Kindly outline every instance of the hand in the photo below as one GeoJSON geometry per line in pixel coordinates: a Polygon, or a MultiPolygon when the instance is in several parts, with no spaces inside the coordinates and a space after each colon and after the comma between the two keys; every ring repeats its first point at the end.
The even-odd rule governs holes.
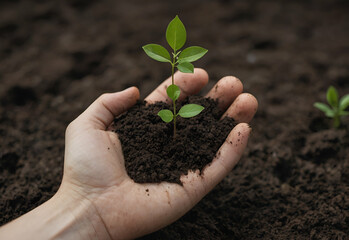
{"type": "MultiPolygon", "coordinates": [[[[182,186],[165,182],[158,184],[138,184],[129,178],[124,167],[124,158],[119,140],[114,132],[105,131],[117,115],[125,111],[135,103],[139,96],[137,88],[130,88],[122,92],[103,95],[92,104],[85,112],[69,125],[66,134],[66,145],[65,166],[63,182],[70,188],[74,188],[83,196],[91,201],[97,210],[109,233],[114,238],[132,238],[152,232],[173,222],[188,211],[228,174],[238,161],[246,145],[250,129],[247,124],[239,124],[234,128],[221,148],[221,155],[213,161],[212,165],[206,168],[201,176],[193,172],[186,176],[181,176],[182,186]],[[242,144],[229,144],[230,141],[237,142],[239,132],[242,144]],[[149,197],[146,191],[149,190],[149,197]]],[[[219,99],[219,107],[226,111],[225,113],[240,122],[250,122],[257,108],[257,100],[249,94],[242,94],[242,83],[234,77],[225,77],[217,83],[207,96],[219,99]]],[[[194,74],[187,74],[177,73],[175,77],[176,83],[182,90],[181,99],[199,92],[208,81],[207,73],[200,69],[196,69],[194,74]]],[[[156,101],[165,101],[167,97],[164,85],[169,85],[170,79],[168,79],[146,98],[147,102],[152,103],[156,101]]]]}
{"type": "MultiPolygon", "coordinates": [[[[72,205],[81,206],[77,208],[71,207],[76,220],[83,218],[88,220],[84,226],[94,230],[91,236],[116,239],[125,239],[134,238],[157,230],[173,222],[186,213],[232,170],[239,160],[246,146],[250,130],[248,123],[253,117],[257,108],[257,101],[253,96],[242,92],[242,83],[236,77],[223,77],[206,96],[219,99],[219,106],[222,110],[226,110],[223,116],[227,115],[242,123],[238,124],[230,133],[225,142],[220,149],[221,154],[214,159],[211,165],[206,167],[201,176],[197,171],[181,177],[182,185],[164,182],[157,184],[138,184],[128,177],[124,164],[124,159],[121,146],[116,133],[106,130],[117,116],[135,104],[140,95],[137,88],[133,87],[120,92],[102,95],[83,113],[68,126],[66,133],[66,144],[64,170],[64,175],[60,189],[53,199],[66,199],[53,202],[68,202],[72,205]]],[[[175,78],[176,83],[181,89],[181,100],[188,95],[197,94],[208,82],[208,75],[203,69],[195,69],[194,74],[176,73],[175,78]]],[[[167,100],[165,85],[169,85],[171,80],[167,79],[145,99],[148,103],[167,100]]],[[[86,232],[80,231],[81,238],[86,232]]]]}

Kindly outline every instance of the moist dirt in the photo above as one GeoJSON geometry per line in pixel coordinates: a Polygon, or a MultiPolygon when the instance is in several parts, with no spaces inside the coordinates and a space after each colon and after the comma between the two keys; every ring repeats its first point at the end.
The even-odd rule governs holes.
{"type": "Polygon", "coordinates": [[[162,109],[173,109],[168,104],[159,102],[148,106],[145,102],[140,102],[126,113],[115,119],[113,126],[120,139],[125,159],[125,166],[129,176],[136,182],[141,183],[158,183],[164,181],[182,184],[180,180],[181,175],[186,175],[190,171],[194,171],[199,170],[201,174],[204,167],[211,163],[212,159],[219,155],[219,148],[223,144],[231,129],[236,125],[232,118],[225,118],[221,120],[222,112],[218,109],[217,102],[211,99],[192,97],[177,104],[179,108],[183,105],[190,103],[199,104],[205,108],[197,117],[186,119],[177,116],[176,135],[174,139],[173,126],[173,122],[165,124],[157,114],[162,109]]]}
{"type": "MultiPolygon", "coordinates": [[[[242,159],[229,175],[189,212],[174,223],[141,239],[349,239],[349,128],[331,129],[331,121],[312,106],[315,101],[325,101],[327,88],[331,85],[337,87],[340,95],[349,94],[349,0],[323,0],[291,1],[269,0],[234,1],[225,0],[209,1],[188,0],[175,2],[155,0],[102,1],[78,0],[47,1],[33,0],[5,0],[0,2],[0,224],[4,224],[45,202],[57,191],[62,177],[65,127],[102,93],[119,91],[130,86],[138,86],[143,99],[170,74],[169,66],[150,60],[140,47],[149,43],[165,44],[165,30],[168,23],[178,13],[188,32],[188,46],[197,44],[208,49],[208,53],[195,65],[206,69],[210,77],[209,83],[202,91],[203,96],[222,76],[233,75],[242,80],[244,91],[254,94],[259,102],[259,109],[251,124],[252,134],[242,159]]],[[[172,126],[160,123],[156,127],[170,134],[172,126]]],[[[192,120],[185,119],[181,123],[193,127],[192,120]]],[[[349,119],[345,118],[342,123],[349,127],[349,119]]],[[[169,176],[175,183],[178,177],[169,176]]],[[[119,121],[126,121],[125,115],[119,121]]]]}

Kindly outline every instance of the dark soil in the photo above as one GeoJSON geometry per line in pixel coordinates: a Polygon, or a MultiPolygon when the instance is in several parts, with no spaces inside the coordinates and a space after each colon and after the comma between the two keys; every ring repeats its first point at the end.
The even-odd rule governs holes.
{"type": "Polygon", "coordinates": [[[127,112],[115,120],[115,127],[122,145],[123,152],[125,157],[125,164],[128,174],[135,182],[142,183],[149,183],[165,181],[181,184],[180,176],[188,173],[188,170],[201,170],[212,161],[221,145],[223,144],[231,129],[236,125],[233,119],[229,118],[220,119],[223,112],[219,111],[215,100],[195,97],[193,97],[178,104],[178,110],[183,104],[194,103],[206,107],[198,116],[189,119],[177,118],[177,122],[176,139],[173,138],[173,122],[165,124],[157,114],[162,109],[173,109],[167,104],[162,102],[146,106],[144,102],[138,104],[127,112]]]}
{"type": "MultiPolygon", "coordinates": [[[[151,60],[142,52],[141,46],[151,42],[165,44],[164,32],[169,21],[178,13],[188,29],[188,46],[197,44],[210,50],[196,65],[205,68],[211,77],[205,92],[224,75],[234,75],[243,81],[245,91],[254,94],[259,102],[259,109],[252,123],[253,132],[243,158],[231,173],[193,209],[175,223],[142,239],[349,239],[349,127],[337,130],[330,129],[331,121],[313,106],[314,101],[325,101],[326,90],[331,84],[338,88],[340,95],[349,94],[349,0],[294,0],[207,1],[191,0],[182,1],[138,0],[116,1],[65,0],[59,1],[25,0],[2,0],[0,7],[0,225],[5,223],[36,207],[51,197],[58,188],[62,177],[65,127],[102,93],[118,91],[133,85],[138,86],[143,98],[170,74],[167,66],[151,60]]],[[[343,119],[344,125],[349,126],[349,117],[343,119]]]]}

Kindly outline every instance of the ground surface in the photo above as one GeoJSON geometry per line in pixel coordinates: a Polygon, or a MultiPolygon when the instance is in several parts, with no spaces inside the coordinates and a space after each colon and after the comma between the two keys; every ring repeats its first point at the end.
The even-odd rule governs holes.
{"type": "Polygon", "coordinates": [[[196,65],[206,69],[211,77],[206,91],[220,78],[226,75],[235,75],[241,79],[247,92],[254,94],[260,102],[259,110],[252,123],[253,133],[247,150],[238,166],[208,195],[191,211],[179,220],[166,228],[145,237],[145,239],[291,239],[347,239],[349,220],[349,142],[348,129],[327,130],[330,123],[312,104],[325,99],[325,91],[330,84],[338,87],[341,95],[349,92],[349,1],[259,1],[209,1],[189,0],[174,4],[170,1],[151,0],[105,1],[53,1],[5,0],[0,3],[0,210],[0,224],[5,223],[39,205],[51,197],[59,186],[62,175],[65,127],[96,98],[104,92],[118,91],[132,85],[139,86],[143,98],[169,74],[168,66],[149,60],[140,47],[148,42],[165,43],[164,33],[167,23],[178,13],[188,29],[188,44],[198,44],[210,50],[196,65]]]}

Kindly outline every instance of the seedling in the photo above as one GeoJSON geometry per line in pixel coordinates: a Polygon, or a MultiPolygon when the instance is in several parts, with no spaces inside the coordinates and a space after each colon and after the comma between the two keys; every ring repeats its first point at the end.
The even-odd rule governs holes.
{"type": "Polygon", "coordinates": [[[327,102],[328,102],[330,106],[327,105],[323,103],[316,102],[313,106],[324,112],[327,117],[332,118],[333,118],[333,125],[336,129],[340,126],[341,122],[341,117],[349,115],[349,111],[345,111],[346,108],[349,107],[349,94],[348,94],[344,96],[339,100],[338,93],[336,89],[332,86],[330,86],[327,91],[327,102]]]}
{"type": "Polygon", "coordinates": [[[186,48],[182,51],[179,50],[184,46],[186,39],[186,29],[177,15],[169,24],[166,31],[166,41],[173,50],[171,57],[169,52],[163,46],[156,44],[150,44],[143,46],[145,53],[151,58],[158,61],[169,63],[171,67],[172,84],[167,89],[167,94],[173,103],[173,111],[166,109],[160,110],[158,114],[164,122],[168,123],[172,121],[174,125],[173,132],[173,137],[176,138],[176,119],[178,115],[184,118],[190,118],[199,114],[205,107],[195,104],[188,104],[183,106],[177,113],[176,106],[176,101],[180,95],[180,88],[175,84],[174,77],[174,69],[177,68],[180,72],[187,73],[194,73],[194,67],[192,63],[206,54],[208,50],[198,46],[193,46],[186,48]]]}

